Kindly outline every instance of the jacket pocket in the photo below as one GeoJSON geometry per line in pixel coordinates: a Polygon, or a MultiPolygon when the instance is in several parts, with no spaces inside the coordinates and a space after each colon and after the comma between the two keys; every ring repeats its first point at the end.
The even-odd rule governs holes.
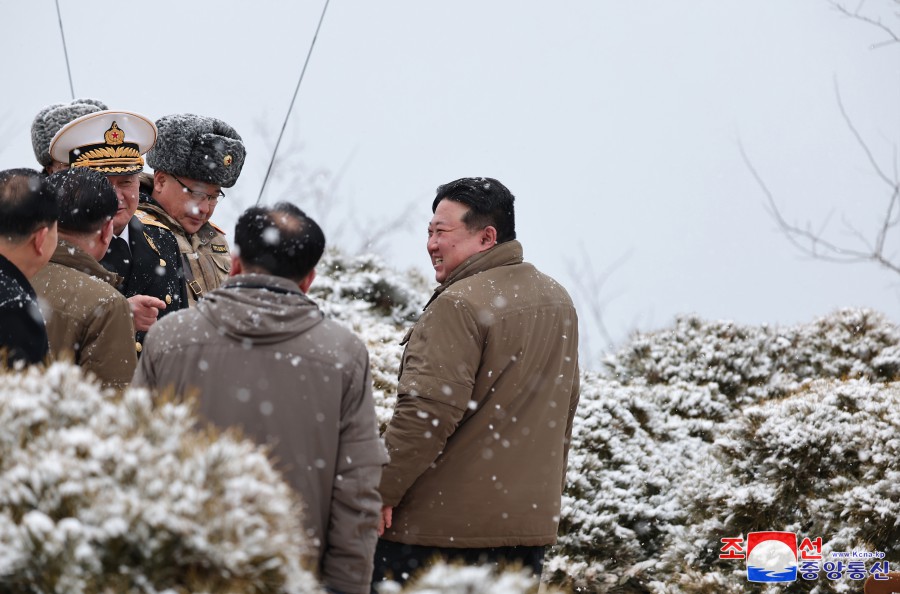
{"type": "Polygon", "coordinates": [[[231,267],[231,259],[230,254],[212,254],[208,257],[210,257],[217,269],[225,273],[230,273],[231,267]]]}

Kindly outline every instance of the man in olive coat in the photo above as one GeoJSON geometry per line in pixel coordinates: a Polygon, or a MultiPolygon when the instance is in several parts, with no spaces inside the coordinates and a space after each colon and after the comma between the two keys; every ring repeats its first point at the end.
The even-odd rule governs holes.
{"type": "Polygon", "coordinates": [[[115,191],[104,175],[86,168],[76,168],[54,173],[48,180],[55,189],[60,207],[59,242],[49,264],[34,276],[33,284],[44,306],[51,352],[54,357],[71,356],[76,364],[97,377],[104,386],[122,390],[130,383],[136,363],[132,317],[128,301],[115,287],[118,278],[99,264],[99,259],[105,254],[113,233],[113,220],[118,202],[115,191]]]}
{"type": "Polygon", "coordinates": [[[541,574],[545,546],[555,543],[573,418],[579,397],[578,332],[576,311],[564,287],[523,260],[522,246],[515,238],[513,195],[497,179],[464,178],[439,187],[432,207],[434,214],[428,228],[427,250],[440,285],[406,338],[399,379],[397,404],[384,436],[391,460],[384,470],[379,490],[383,499],[382,535],[376,551],[375,583],[386,577],[401,581],[436,556],[468,563],[519,562],[541,574]]]}

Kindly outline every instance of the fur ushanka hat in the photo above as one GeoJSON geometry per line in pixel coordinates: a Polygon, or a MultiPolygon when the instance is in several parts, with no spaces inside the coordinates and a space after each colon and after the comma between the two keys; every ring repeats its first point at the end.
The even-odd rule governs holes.
{"type": "Polygon", "coordinates": [[[234,129],[226,123],[215,118],[188,114],[176,114],[160,118],[156,123],[158,134],[156,145],[147,153],[147,164],[155,170],[223,187],[231,187],[236,183],[245,160],[246,152],[242,139],[234,129]]]}
{"type": "Polygon", "coordinates": [[[63,126],[80,117],[88,114],[108,109],[104,103],[94,99],[85,98],[75,100],[68,104],[64,103],[53,104],[45,107],[37,114],[32,123],[31,134],[34,153],[37,160],[44,168],[53,163],[49,150],[52,139],[63,126]]]}

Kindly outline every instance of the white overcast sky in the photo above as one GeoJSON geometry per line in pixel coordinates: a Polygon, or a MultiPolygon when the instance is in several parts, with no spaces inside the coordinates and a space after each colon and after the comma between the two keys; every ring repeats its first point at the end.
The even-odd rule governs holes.
{"type": "MultiPolygon", "coordinates": [[[[840,306],[868,306],[900,319],[900,278],[873,265],[837,265],[805,259],[780,235],[741,156],[741,144],[792,222],[822,224],[841,241],[853,241],[841,225],[844,218],[870,235],[876,230],[888,196],[840,115],[835,90],[881,166],[893,175],[900,129],[900,45],[877,46],[887,37],[875,27],[842,16],[824,0],[585,0],[561,2],[463,0],[454,2],[332,0],[279,154],[284,159],[262,202],[290,197],[322,220],[328,237],[354,251],[373,232],[381,238],[374,246],[394,267],[429,269],[423,242],[435,186],[461,176],[498,177],[517,195],[518,232],[528,259],[569,287],[579,301],[592,353],[603,348],[571,269],[589,260],[597,278],[611,272],[599,296],[609,333],[620,342],[631,329],[661,329],[681,312],[745,323],[790,324],[809,321],[840,306]],[[331,199],[313,201],[311,189],[326,189],[331,199]]],[[[170,113],[190,112],[220,117],[242,133],[249,152],[242,176],[214,218],[230,232],[237,214],[255,201],[324,2],[158,1],[147,3],[60,0],[76,97],[100,98],[113,108],[137,111],[155,119],[170,113]]],[[[44,105],[71,99],[55,4],[52,0],[0,0],[0,61],[5,81],[0,112],[0,168],[35,165],[28,134],[33,117],[44,105]]],[[[870,1],[863,8],[900,29],[890,0],[870,1]]]]}

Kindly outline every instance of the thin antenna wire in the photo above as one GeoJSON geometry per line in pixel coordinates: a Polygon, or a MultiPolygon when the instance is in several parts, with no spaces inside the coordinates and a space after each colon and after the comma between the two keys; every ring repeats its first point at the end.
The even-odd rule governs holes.
{"type": "Polygon", "coordinates": [[[74,102],[75,99],[74,87],[73,83],[66,42],[63,27],[63,23],[59,4],[59,0],[55,1],[58,17],[59,25],[65,57],[69,83],[70,87],[71,97],[74,102]]]}
{"type": "Polygon", "coordinates": [[[280,132],[275,146],[272,153],[271,159],[258,196],[256,203],[258,205],[262,197],[273,167],[278,150],[301,85],[315,45],[318,35],[328,7],[330,0],[326,0],[313,38],[308,52],[297,84],[280,132]]]}

